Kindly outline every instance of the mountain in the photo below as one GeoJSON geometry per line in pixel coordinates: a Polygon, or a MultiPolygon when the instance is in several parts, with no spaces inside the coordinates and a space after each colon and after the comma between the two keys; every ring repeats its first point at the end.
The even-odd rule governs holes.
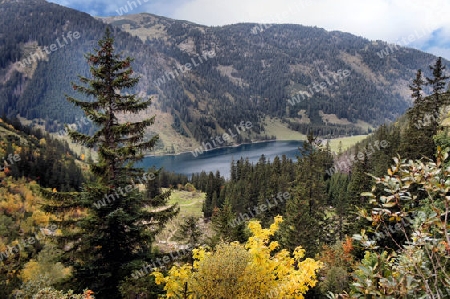
{"type": "Polygon", "coordinates": [[[0,112],[10,117],[17,115],[44,125],[47,130],[54,132],[61,130],[64,123],[73,124],[82,132],[92,132],[96,129],[83,119],[81,113],[65,100],[64,94],[80,97],[72,88],[70,82],[77,82],[78,75],[89,76],[89,69],[83,56],[94,48],[101,37],[107,24],[113,26],[118,49],[125,55],[135,58],[132,68],[141,78],[139,85],[133,90],[143,97],[153,96],[153,105],[145,114],[157,115],[154,131],[147,134],[160,134],[161,141],[157,148],[161,152],[178,152],[194,148],[243,122],[252,122],[251,132],[237,136],[236,142],[273,138],[282,130],[294,140],[311,129],[318,135],[365,134],[373,128],[402,114],[411,103],[408,85],[418,68],[425,69],[437,59],[433,55],[379,41],[372,41],[346,33],[298,25],[239,24],[216,27],[210,27],[148,14],[95,18],[84,13],[40,0],[2,0],[0,6],[0,112]]]}

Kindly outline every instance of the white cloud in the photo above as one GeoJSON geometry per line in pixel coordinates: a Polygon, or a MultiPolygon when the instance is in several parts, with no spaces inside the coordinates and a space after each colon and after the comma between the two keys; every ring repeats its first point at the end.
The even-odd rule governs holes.
{"type": "Polygon", "coordinates": [[[183,2],[187,0],[120,0],[116,1],[104,0],[98,0],[94,1],[90,0],[48,0],[48,1],[86,12],[94,16],[119,16],[122,8],[126,8],[127,12],[124,14],[134,14],[144,12],[152,13],[158,15],[167,16],[172,12],[179,2],[183,2]]]}

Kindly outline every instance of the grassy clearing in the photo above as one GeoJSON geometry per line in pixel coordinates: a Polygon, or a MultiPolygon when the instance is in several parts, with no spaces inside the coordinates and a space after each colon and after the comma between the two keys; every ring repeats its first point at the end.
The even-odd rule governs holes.
{"type": "Polygon", "coordinates": [[[203,216],[202,208],[205,197],[205,193],[197,191],[195,192],[181,191],[177,190],[173,190],[169,200],[169,204],[173,204],[178,203],[180,207],[180,213],[177,217],[183,217],[194,216],[199,218],[203,216]]]}
{"type": "MultiPolygon", "coordinates": [[[[321,110],[319,110],[319,115],[321,116],[323,121],[326,122],[333,124],[344,125],[355,125],[347,120],[347,118],[339,118],[334,114],[326,114],[321,110]]],[[[374,128],[373,126],[368,123],[361,120],[356,121],[356,126],[366,131],[369,129],[373,130],[374,128]]]]}
{"type": "Polygon", "coordinates": [[[288,128],[286,124],[282,123],[278,118],[271,118],[267,116],[266,117],[264,121],[265,123],[265,131],[262,132],[262,134],[267,134],[265,135],[272,136],[272,135],[276,136],[277,140],[306,140],[306,136],[300,133],[301,132],[294,131],[288,128]]]}
{"type": "Polygon", "coordinates": [[[356,144],[358,142],[368,137],[368,135],[354,135],[356,136],[343,137],[334,139],[330,139],[330,147],[332,152],[338,152],[339,142],[342,142],[342,151],[344,151],[348,149],[352,146],[356,144]]]}

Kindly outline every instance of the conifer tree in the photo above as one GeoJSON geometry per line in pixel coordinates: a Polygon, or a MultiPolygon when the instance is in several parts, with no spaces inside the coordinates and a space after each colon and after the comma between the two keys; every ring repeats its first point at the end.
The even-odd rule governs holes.
{"type": "Polygon", "coordinates": [[[416,76],[412,83],[409,87],[412,92],[411,96],[414,100],[414,105],[407,111],[408,125],[401,142],[400,151],[401,156],[407,159],[419,159],[424,156],[432,159],[434,155],[435,143],[432,137],[438,133],[440,118],[440,109],[449,104],[448,97],[443,95],[445,88],[446,81],[449,77],[444,75],[445,67],[442,63],[442,59],[439,57],[434,65],[430,66],[433,76],[432,78],[427,77],[423,81],[421,69],[417,71],[416,76]],[[425,84],[432,87],[433,95],[423,97],[422,91],[425,84]]]}
{"type": "Polygon", "coordinates": [[[201,229],[199,225],[199,219],[194,216],[190,216],[186,218],[182,221],[184,222],[180,224],[179,228],[175,234],[173,239],[180,241],[187,241],[187,244],[191,246],[192,247],[196,247],[200,245],[200,241],[201,239],[202,233],[201,229]]]}
{"type": "Polygon", "coordinates": [[[74,89],[95,100],[83,101],[67,96],[67,100],[80,107],[99,129],[92,135],[87,135],[74,131],[68,131],[72,140],[88,147],[98,149],[98,160],[90,165],[90,170],[95,176],[95,181],[85,184],[81,193],[54,193],[43,190],[44,195],[48,198],[47,211],[51,211],[60,216],[60,220],[64,228],[60,243],[65,245],[64,262],[73,266],[74,272],[71,287],[80,290],[88,288],[94,291],[97,298],[120,298],[118,288],[121,282],[135,270],[151,259],[151,246],[155,236],[162,228],[164,224],[178,212],[177,205],[169,206],[159,197],[156,201],[140,192],[134,183],[134,179],[143,178],[143,169],[134,167],[134,163],[142,159],[144,151],[152,149],[159,136],[155,136],[144,142],[144,130],[154,123],[154,117],[134,122],[120,122],[120,116],[129,113],[137,113],[146,109],[151,103],[151,99],[145,100],[127,92],[138,83],[139,79],[132,76],[133,72],[130,66],[132,59],[128,57],[123,59],[115,53],[114,40],[108,28],[103,39],[98,42],[99,49],[94,49],[94,53],[89,53],[85,56],[88,61],[92,78],[79,77],[82,85],[73,84],[74,89]],[[83,209],[82,217],[69,219],[65,216],[71,209],[83,209]]]}
{"type": "Polygon", "coordinates": [[[349,214],[354,208],[349,203],[347,189],[349,182],[349,177],[347,174],[338,172],[338,173],[333,174],[328,182],[328,195],[332,205],[335,209],[337,219],[336,228],[336,233],[339,240],[344,240],[344,236],[347,232],[346,227],[348,223],[346,220],[349,214]]]}
{"type": "Polygon", "coordinates": [[[363,159],[358,159],[358,146],[355,150],[355,162],[352,166],[350,176],[350,180],[347,189],[347,193],[349,209],[348,211],[347,220],[350,225],[347,232],[350,236],[355,233],[359,233],[361,229],[365,226],[365,221],[360,218],[357,212],[359,208],[366,208],[369,204],[366,198],[360,195],[363,191],[370,189],[373,183],[371,178],[368,174],[372,171],[371,162],[367,153],[367,144],[366,146],[366,150],[363,151],[363,159]]]}
{"type": "Polygon", "coordinates": [[[445,90],[446,80],[450,78],[450,77],[445,75],[445,71],[446,67],[442,63],[442,59],[443,58],[439,57],[434,65],[429,67],[432,72],[433,76],[432,78],[426,77],[427,85],[431,86],[433,91],[432,95],[426,103],[425,110],[435,116],[432,122],[432,127],[435,135],[439,126],[438,117],[440,113],[440,108],[447,104],[446,101],[447,98],[442,96],[442,94],[445,90]]]}
{"type": "Polygon", "coordinates": [[[236,182],[237,180],[237,176],[236,178],[237,174],[236,164],[234,160],[235,159],[232,159],[230,167],[230,181],[232,182],[236,182]]]}
{"type": "Polygon", "coordinates": [[[236,220],[241,219],[232,211],[232,205],[227,198],[222,208],[216,208],[213,214],[212,219],[212,227],[218,237],[228,242],[235,241],[243,241],[243,230],[246,223],[241,223],[237,224],[236,220]]]}
{"type": "Polygon", "coordinates": [[[326,238],[320,228],[324,225],[326,200],[327,200],[325,177],[325,169],[330,166],[331,156],[329,152],[320,145],[315,147],[316,139],[310,134],[301,149],[301,156],[298,160],[298,169],[296,178],[293,184],[291,192],[292,196],[286,203],[285,220],[281,227],[281,242],[284,248],[293,250],[300,245],[304,248],[309,256],[313,256],[316,254],[326,238]]]}
{"type": "Polygon", "coordinates": [[[416,74],[416,76],[409,88],[412,92],[411,96],[414,100],[412,108],[408,110],[407,114],[409,117],[410,121],[414,122],[418,121],[421,116],[421,111],[424,111],[424,98],[422,94],[423,87],[426,83],[422,76],[422,72],[420,68],[416,74]]]}

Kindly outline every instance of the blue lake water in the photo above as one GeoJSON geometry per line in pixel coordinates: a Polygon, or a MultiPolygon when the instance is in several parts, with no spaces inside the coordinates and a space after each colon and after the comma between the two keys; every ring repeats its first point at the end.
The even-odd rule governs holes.
{"type": "Polygon", "coordinates": [[[154,166],[158,168],[162,167],[168,171],[185,174],[190,176],[191,174],[203,171],[207,172],[219,170],[222,176],[229,179],[231,159],[238,160],[242,157],[248,158],[250,162],[256,163],[264,153],[266,160],[273,161],[274,157],[278,155],[281,159],[282,154],[295,161],[300,153],[298,149],[302,145],[302,141],[273,141],[271,142],[265,142],[241,145],[236,147],[221,148],[205,152],[196,157],[190,152],[177,155],[151,156],[145,157],[144,160],[136,165],[145,169],[154,166]]]}

